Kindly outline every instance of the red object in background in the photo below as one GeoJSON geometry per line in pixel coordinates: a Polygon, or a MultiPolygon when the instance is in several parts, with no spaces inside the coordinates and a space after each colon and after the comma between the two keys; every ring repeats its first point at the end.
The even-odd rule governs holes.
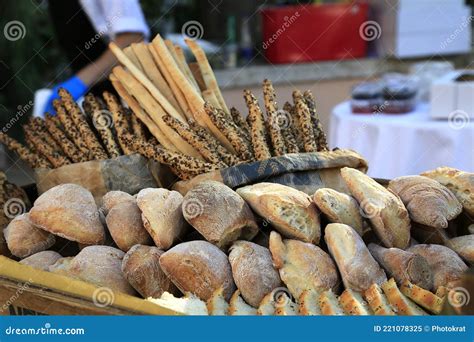
{"type": "Polygon", "coordinates": [[[272,63],[283,63],[304,62],[320,60],[348,59],[367,56],[367,42],[359,32],[367,20],[368,14],[368,3],[358,3],[356,4],[335,4],[313,5],[303,5],[265,8],[261,11],[263,24],[263,47],[267,60],[272,63]]]}

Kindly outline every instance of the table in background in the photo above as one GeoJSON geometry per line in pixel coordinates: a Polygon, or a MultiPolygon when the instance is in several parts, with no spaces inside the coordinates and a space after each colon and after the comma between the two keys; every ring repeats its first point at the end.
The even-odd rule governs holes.
{"type": "Polygon", "coordinates": [[[474,173],[474,120],[456,122],[432,120],[429,115],[429,106],[421,103],[414,112],[399,115],[378,113],[374,114],[353,114],[348,101],[335,106],[331,116],[329,138],[330,147],[348,148],[356,151],[366,158],[369,164],[368,174],[373,177],[390,179],[400,176],[418,174],[424,171],[441,166],[449,166],[474,173]]]}

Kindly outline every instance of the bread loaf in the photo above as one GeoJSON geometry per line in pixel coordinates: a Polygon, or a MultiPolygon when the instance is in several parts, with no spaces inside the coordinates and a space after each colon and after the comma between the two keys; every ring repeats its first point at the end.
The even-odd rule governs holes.
{"type": "Polygon", "coordinates": [[[361,238],[354,229],[345,224],[328,224],[325,229],[325,240],[330,253],[336,262],[342,278],[345,288],[354,290],[358,292],[365,292],[373,283],[380,284],[386,281],[386,277],[385,273],[374,259],[361,238]]]}
{"type": "Polygon", "coordinates": [[[154,298],[159,298],[165,291],[178,296],[179,292],[175,286],[168,278],[162,270],[159,263],[160,257],[164,252],[157,247],[140,245],[137,244],[128,250],[122,261],[121,269],[125,277],[135,290],[145,298],[151,297],[154,298]]]}
{"type": "Polygon", "coordinates": [[[398,315],[427,315],[425,311],[424,311],[417,305],[400,292],[394,279],[392,278],[381,285],[383,291],[392,307],[393,307],[398,315]]]}
{"type": "Polygon", "coordinates": [[[465,211],[472,217],[474,217],[474,173],[465,172],[449,167],[441,167],[434,170],[422,173],[421,175],[433,179],[446,187],[453,192],[456,197],[462,205],[465,211]]]}
{"type": "Polygon", "coordinates": [[[122,251],[126,252],[133,246],[138,244],[143,245],[148,245],[152,244],[152,240],[146,229],[144,227],[141,216],[141,212],[136,202],[137,201],[126,201],[117,204],[110,209],[106,217],[106,224],[112,238],[116,244],[122,251]]]}
{"type": "Polygon", "coordinates": [[[459,236],[451,239],[446,242],[446,246],[453,250],[466,261],[471,264],[474,264],[474,235],[469,235],[459,236]]]}
{"type": "Polygon", "coordinates": [[[203,300],[207,301],[218,288],[222,287],[225,300],[229,300],[236,288],[233,280],[231,267],[227,257],[221,250],[212,244],[206,241],[192,241],[179,244],[161,255],[160,260],[160,264],[162,269],[169,278],[183,293],[188,292],[193,293],[203,300]]]}
{"type": "Polygon", "coordinates": [[[159,188],[159,189],[148,188],[140,191],[137,196],[137,203],[142,213],[142,218],[145,228],[152,237],[154,242],[158,247],[166,250],[181,240],[188,229],[188,227],[183,217],[182,210],[182,206],[183,198],[181,194],[175,191],[170,191],[166,189],[159,188]]]}
{"type": "Polygon", "coordinates": [[[221,248],[225,249],[237,240],[250,240],[257,234],[258,228],[253,213],[243,199],[235,192],[224,184],[214,181],[205,181],[200,183],[192,189],[185,195],[182,207],[184,218],[210,242],[221,248]]]}
{"type": "Polygon", "coordinates": [[[48,271],[49,267],[57,262],[62,256],[58,253],[54,251],[41,251],[30,256],[20,261],[21,264],[27,265],[40,270],[48,271]]]}
{"type": "Polygon", "coordinates": [[[38,252],[43,251],[55,244],[55,236],[41,229],[37,228],[29,221],[27,212],[15,217],[8,225],[3,232],[8,248],[12,254],[18,257],[23,258],[27,257],[38,252]]]}
{"type": "Polygon", "coordinates": [[[407,251],[417,254],[425,258],[432,270],[433,274],[433,288],[435,291],[441,286],[451,287],[451,286],[456,284],[460,279],[462,275],[468,268],[467,266],[455,252],[447,247],[439,245],[429,244],[421,244],[410,247],[407,251]]]}
{"type": "Polygon", "coordinates": [[[410,238],[410,222],[408,213],[402,202],[398,197],[371,178],[363,173],[355,169],[345,167],[341,169],[341,176],[352,194],[358,202],[364,214],[370,221],[374,230],[383,243],[387,247],[396,247],[402,249],[408,248],[410,238]]]}
{"type": "Polygon", "coordinates": [[[74,258],[72,257],[64,257],[60,258],[54,263],[48,267],[48,271],[54,273],[63,275],[70,276],[68,272],[71,263],[74,258]]]}
{"type": "Polygon", "coordinates": [[[281,281],[279,273],[274,267],[272,263],[272,257],[269,249],[247,241],[235,241],[230,249],[229,260],[231,265],[233,276],[235,283],[245,301],[250,305],[257,308],[264,296],[275,288],[281,286],[281,281]]]}
{"type": "Polygon", "coordinates": [[[348,195],[329,188],[321,188],[316,191],[313,197],[314,202],[321,211],[328,219],[331,223],[340,223],[348,225],[355,229],[362,237],[364,228],[363,221],[357,201],[352,197],[348,195]]]}
{"type": "Polygon", "coordinates": [[[368,245],[369,250],[378,263],[382,266],[390,277],[392,277],[400,284],[407,280],[426,289],[431,289],[433,286],[433,273],[427,261],[419,255],[396,248],[385,248],[372,243],[368,245]]]}
{"type": "Polygon", "coordinates": [[[130,201],[135,202],[136,200],[133,196],[125,192],[121,191],[108,191],[102,198],[101,210],[105,216],[108,214],[109,210],[113,208],[116,204],[121,203],[126,201],[130,201]]]}
{"type": "Polygon", "coordinates": [[[34,203],[34,205],[29,214],[30,221],[36,226],[51,233],[79,243],[90,245],[100,244],[104,242],[105,236],[105,232],[99,217],[99,213],[96,204],[92,195],[87,189],[75,184],[63,184],[54,187],[42,194],[34,203]]]}
{"type": "Polygon", "coordinates": [[[334,262],[328,254],[318,247],[312,244],[290,239],[282,240],[281,235],[273,231],[270,236],[270,249],[275,267],[279,270],[282,281],[286,284],[291,294],[298,299],[305,290],[323,291],[329,289],[337,290],[339,283],[339,278],[336,266],[334,262]]]}
{"type": "Polygon", "coordinates": [[[365,297],[371,309],[375,315],[395,315],[395,313],[387,298],[381,289],[379,285],[374,283],[365,291],[365,297]]]}
{"type": "Polygon", "coordinates": [[[448,222],[458,216],[462,210],[462,206],[450,190],[437,182],[429,178],[421,176],[406,176],[393,179],[389,184],[388,188],[399,196],[408,210],[411,219],[415,222],[428,226],[438,228],[448,228],[448,222]]]}
{"type": "Polygon", "coordinates": [[[252,209],[273,226],[279,232],[287,237],[318,244],[321,232],[319,217],[316,206],[308,195],[298,190],[284,185],[271,183],[258,183],[258,184],[247,186],[237,189],[237,193],[242,196],[252,209]]]}

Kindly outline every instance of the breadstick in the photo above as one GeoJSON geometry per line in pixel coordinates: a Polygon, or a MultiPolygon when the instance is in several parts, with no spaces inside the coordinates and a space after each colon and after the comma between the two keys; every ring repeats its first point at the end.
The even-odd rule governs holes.
{"type": "Polygon", "coordinates": [[[229,113],[229,110],[225,102],[219,87],[213,71],[210,65],[204,50],[200,47],[196,41],[189,39],[184,39],[194,55],[198,64],[205,83],[206,85],[206,89],[210,89],[215,93],[221,107],[225,112],[229,113]]]}
{"type": "Polygon", "coordinates": [[[244,90],[244,98],[246,103],[249,110],[249,114],[247,119],[250,127],[250,131],[253,148],[255,156],[257,160],[265,160],[271,158],[271,154],[269,149],[265,140],[266,130],[265,123],[262,112],[258,104],[257,100],[252,93],[248,90],[244,90]]]}
{"type": "Polygon", "coordinates": [[[129,46],[123,49],[124,54],[128,57],[133,64],[142,72],[144,72],[144,70],[142,66],[133,49],[133,44],[135,43],[132,43],[131,46],[129,46]]]}
{"type": "Polygon", "coordinates": [[[60,100],[53,100],[53,106],[57,114],[57,115],[65,130],[65,131],[72,140],[79,150],[82,155],[88,160],[94,159],[87,146],[81,136],[81,134],[64,107],[60,100]]]}
{"type": "Polygon", "coordinates": [[[191,129],[179,121],[173,118],[167,114],[163,118],[166,124],[172,128],[184,139],[198,151],[204,158],[204,159],[210,163],[218,165],[222,168],[226,167],[227,165],[221,161],[219,156],[216,152],[211,150],[207,141],[203,139],[198,135],[191,129]]]}
{"type": "Polygon", "coordinates": [[[230,110],[230,113],[235,124],[241,128],[246,134],[249,140],[250,140],[250,138],[249,131],[250,131],[249,127],[247,123],[242,116],[238,110],[234,107],[233,106],[230,110]]]}
{"type": "Polygon", "coordinates": [[[317,147],[314,135],[313,128],[310,115],[309,110],[300,91],[296,90],[293,93],[293,100],[296,107],[299,128],[303,134],[304,148],[305,152],[317,152],[317,147]]]}
{"type": "Polygon", "coordinates": [[[32,117],[29,121],[28,128],[37,132],[41,135],[41,138],[45,140],[45,142],[49,144],[54,150],[62,151],[61,147],[58,144],[47,130],[43,119],[39,117],[32,117]]]}
{"type": "Polygon", "coordinates": [[[312,124],[318,150],[319,151],[325,151],[330,149],[328,147],[326,135],[321,124],[319,117],[316,110],[316,105],[315,100],[310,90],[306,90],[303,95],[305,101],[308,107],[311,117],[312,124]]]}
{"type": "Polygon", "coordinates": [[[105,159],[109,159],[107,154],[99,142],[97,138],[87,123],[83,114],[79,107],[73,99],[69,92],[65,88],[60,88],[58,92],[64,106],[72,119],[74,123],[78,128],[81,135],[92,154],[96,159],[100,160],[105,159]]]}
{"type": "Polygon", "coordinates": [[[186,58],[182,48],[180,46],[176,45],[174,47],[178,62],[185,75],[186,75],[189,80],[193,85],[198,92],[200,92],[201,91],[199,86],[196,81],[186,61],[186,58]]]}
{"type": "Polygon", "coordinates": [[[263,80],[263,85],[264,103],[265,105],[268,123],[267,125],[269,130],[270,136],[274,151],[276,156],[280,156],[286,154],[286,148],[284,139],[281,131],[282,129],[280,126],[280,119],[278,111],[278,107],[275,98],[276,98],[275,91],[271,82],[267,79],[263,80]]]}
{"type": "Polygon", "coordinates": [[[207,102],[217,109],[222,109],[220,106],[220,105],[215,94],[212,90],[206,89],[202,91],[202,96],[205,102],[207,102]]]}
{"type": "Polygon", "coordinates": [[[289,113],[290,122],[290,126],[288,130],[291,134],[287,133],[287,137],[292,136],[297,146],[299,151],[304,151],[304,146],[302,134],[301,130],[299,128],[298,124],[298,120],[295,106],[292,105],[288,102],[286,102],[283,108],[286,113],[289,113]]]}
{"type": "Polygon", "coordinates": [[[52,164],[54,168],[57,168],[71,163],[67,158],[56,151],[49,145],[45,141],[41,139],[37,133],[29,130],[25,130],[25,137],[32,143],[36,150],[40,153],[52,164]]]}
{"type": "Polygon", "coordinates": [[[136,43],[132,44],[132,48],[134,52],[141,64],[146,74],[150,80],[158,89],[169,102],[179,113],[181,117],[184,117],[184,113],[182,112],[180,107],[168,84],[158,68],[148,48],[147,44],[142,42],[143,43],[136,43]]]}
{"type": "Polygon", "coordinates": [[[6,148],[18,154],[20,158],[26,162],[31,168],[51,168],[52,166],[50,162],[38,154],[33,153],[31,150],[16,140],[1,132],[0,133],[0,143],[5,144],[6,148]]]}
{"type": "Polygon", "coordinates": [[[146,135],[147,137],[145,126],[139,118],[135,115],[134,114],[130,108],[124,108],[124,109],[128,114],[131,120],[132,131],[133,131],[135,136],[140,139],[147,140],[146,135]]]}
{"type": "Polygon", "coordinates": [[[116,142],[112,131],[113,123],[113,116],[110,111],[101,109],[100,105],[96,99],[91,93],[85,96],[85,101],[89,104],[92,115],[93,124],[99,134],[106,149],[108,153],[111,158],[116,158],[122,154],[120,148],[116,142]]]}
{"type": "Polygon", "coordinates": [[[200,90],[202,91],[206,89],[206,85],[201,72],[200,69],[199,64],[196,62],[192,62],[188,64],[190,70],[199,87],[200,90]]]}
{"type": "Polygon", "coordinates": [[[232,144],[237,153],[243,160],[248,161],[255,159],[251,152],[251,146],[246,140],[243,136],[238,133],[238,128],[233,122],[226,122],[224,115],[222,114],[222,110],[218,110],[207,103],[205,105],[205,109],[207,113],[213,122],[219,129],[228,139],[232,144]]]}
{"type": "Polygon", "coordinates": [[[57,116],[53,116],[47,112],[45,115],[45,124],[46,128],[51,135],[55,140],[61,147],[65,154],[75,163],[84,162],[88,160],[80,151],[77,147],[66,135],[58,126],[59,120],[57,116]]]}

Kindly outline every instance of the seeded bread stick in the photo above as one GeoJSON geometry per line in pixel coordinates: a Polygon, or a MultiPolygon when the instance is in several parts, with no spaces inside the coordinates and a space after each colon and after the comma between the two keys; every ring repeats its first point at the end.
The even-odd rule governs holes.
{"type": "Polygon", "coordinates": [[[132,132],[133,130],[134,135],[140,139],[147,140],[146,127],[139,118],[135,115],[134,114],[130,108],[124,108],[125,110],[128,114],[131,120],[132,132]]]}
{"type": "Polygon", "coordinates": [[[185,172],[169,165],[168,166],[174,175],[176,175],[179,179],[184,180],[189,180],[196,176],[198,174],[194,174],[187,172],[185,172]]]}
{"type": "Polygon", "coordinates": [[[61,151],[62,149],[47,130],[43,119],[39,117],[32,117],[29,121],[28,128],[37,132],[41,135],[41,138],[45,140],[45,142],[49,144],[54,150],[58,150],[61,151]]]}
{"type": "Polygon", "coordinates": [[[34,153],[28,148],[16,140],[1,132],[0,133],[0,143],[6,146],[6,148],[18,154],[18,156],[28,164],[32,168],[51,168],[52,164],[47,160],[38,154],[34,153]]]}
{"type": "Polygon", "coordinates": [[[115,140],[112,130],[113,124],[113,116],[111,112],[107,110],[101,109],[101,107],[95,96],[90,93],[85,97],[84,103],[87,103],[90,108],[91,113],[94,126],[99,134],[106,149],[108,154],[111,158],[115,158],[121,155],[122,153],[119,146],[115,140]]]}
{"type": "Polygon", "coordinates": [[[289,119],[290,117],[289,126],[289,131],[293,134],[291,134],[294,138],[298,148],[300,152],[304,151],[304,145],[303,140],[302,133],[299,128],[296,107],[287,102],[286,101],[283,108],[286,113],[289,113],[289,119]]]}
{"type": "Polygon", "coordinates": [[[286,148],[284,139],[281,131],[282,129],[281,124],[286,122],[284,118],[280,118],[280,113],[278,113],[278,107],[275,98],[276,98],[275,91],[271,82],[267,78],[263,82],[263,86],[264,102],[266,110],[267,118],[267,126],[270,134],[270,138],[276,156],[280,156],[286,154],[286,148]]]}
{"type": "Polygon", "coordinates": [[[209,148],[209,143],[204,139],[203,139],[187,126],[167,114],[163,118],[166,124],[175,130],[178,134],[198,151],[203,157],[207,162],[218,165],[223,168],[228,166],[223,162],[221,160],[217,152],[213,151],[209,148]]]}
{"type": "Polygon", "coordinates": [[[192,63],[188,63],[189,68],[191,71],[198,85],[200,90],[203,91],[207,89],[206,86],[206,85],[201,72],[200,69],[199,64],[196,62],[190,62],[192,63]]]}
{"type": "Polygon", "coordinates": [[[293,100],[296,108],[298,120],[298,124],[299,128],[303,134],[304,148],[305,152],[317,152],[317,147],[310,115],[309,110],[300,91],[296,90],[293,93],[293,100]]]}
{"type": "Polygon", "coordinates": [[[36,132],[25,130],[25,136],[33,145],[38,152],[43,156],[52,164],[54,168],[57,168],[71,163],[69,159],[56,151],[43,140],[40,137],[36,132]]]}
{"type": "Polygon", "coordinates": [[[81,136],[81,134],[64,107],[60,100],[53,100],[53,106],[61,123],[63,126],[65,131],[77,147],[84,158],[88,160],[92,160],[94,159],[87,146],[81,136]]]}
{"type": "Polygon", "coordinates": [[[211,119],[216,127],[223,133],[232,144],[237,153],[243,160],[248,161],[255,159],[251,151],[251,145],[243,136],[238,133],[238,127],[232,122],[227,122],[224,115],[221,110],[219,110],[206,103],[205,105],[205,109],[208,115],[211,119]]]}
{"type": "Polygon", "coordinates": [[[247,120],[250,127],[251,138],[254,152],[254,154],[257,160],[265,160],[271,158],[271,154],[267,144],[265,140],[266,130],[264,117],[262,112],[254,95],[248,90],[244,90],[244,98],[248,108],[249,112],[247,120]]]}
{"type": "Polygon", "coordinates": [[[219,141],[204,128],[197,124],[197,122],[193,120],[189,120],[188,123],[191,129],[202,138],[207,141],[211,149],[217,153],[226,165],[233,166],[239,164],[243,162],[240,158],[235,155],[230,153],[219,141]]]}
{"type": "Polygon", "coordinates": [[[187,77],[194,86],[197,91],[201,91],[199,86],[196,81],[193,74],[190,69],[188,64],[187,63],[185,55],[183,50],[180,46],[176,45],[174,46],[176,57],[177,55],[179,65],[182,69],[187,77]]]}
{"type": "Polygon", "coordinates": [[[108,159],[108,155],[99,142],[97,138],[87,123],[83,114],[79,107],[73,99],[70,93],[64,88],[60,88],[58,92],[63,104],[70,116],[75,125],[77,126],[81,135],[92,154],[96,159],[100,160],[104,159],[108,159]]]}
{"type": "Polygon", "coordinates": [[[318,151],[325,151],[329,149],[328,147],[326,135],[321,124],[319,117],[316,110],[316,105],[314,97],[310,90],[306,90],[303,95],[304,98],[310,112],[313,129],[317,145],[318,151]]]}
{"type": "Polygon", "coordinates": [[[53,116],[47,112],[45,115],[45,125],[48,131],[55,140],[61,147],[65,154],[75,163],[84,162],[88,160],[79,150],[75,144],[69,139],[59,126],[59,120],[57,116],[53,116]]]}
{"type": "Polygon", "coordinates": [[[230,110],[230,113],[235,124],[240,127],[245,134],[246,134],[248,139],[250,140],[250,136],[249,131],[250,131],[249,127],[247,123],[242,116],[238,110],[234,107],[233,106],[230,110]]]}

